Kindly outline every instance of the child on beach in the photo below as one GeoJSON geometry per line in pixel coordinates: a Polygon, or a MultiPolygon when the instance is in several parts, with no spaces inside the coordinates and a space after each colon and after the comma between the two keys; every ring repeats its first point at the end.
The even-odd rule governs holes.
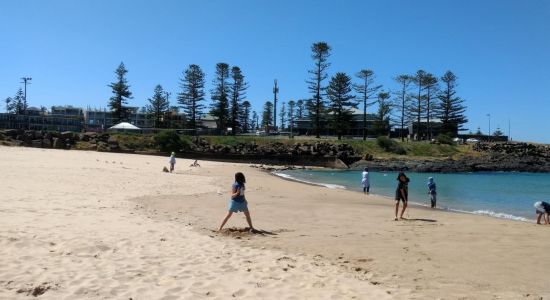
{"type": "Polygon", "coordinates": [[[431,208],[435,208],[436,206],[436,185],[434,181],[433,177],[430,177],[429,176],[427,185],[428,189],[428,193],[430,197],[431,204],[431,208]]]}
{"type": "Polygon", "coordinates": [[[403,205],[400,216],[400,219],[404,219],[403,215],[407,207],[408,201],[408,184],[410,180],[409,179],[403,172],[400,172],[397,178],[398,182],[398,187],[397,185],[395,200],[396,200],[395,205],[395,221],[399,220],[398,219],[399,204],[401,200],[403,204],[403,205]]]}
{"type": "Polygon", "coordinates": [[[549,217],[550,211],[550,204],[546,202],[542,201],[539,201],[534,204],[535,209],[536,207],[537,220],[537,224],[541,224],[541,219],[544,214],[544,219],[545,225],[549,225],[550,223],[549,217]]]}
{"type": "Polygon", "coordinates": [[[172,152],[169,160],[170,166],[170,173],[172,173],[174,169],[176,163],[175,152],[172,152]]]}
{"type": "Polygon", "coordinates": [[[232,186],[230,203],[229,204],[229,209],[227,214],[223,220],[218,230],[221,231],[223,227],[232,215],[233,213],[237,213],[241,210],[245,215],[246,219],[249,226],[249,229],[252,233],[254,230],[252,223],[245,196],[245,184],[246,182],[244,174],[240,172],[235,174],[235,182],[232,186]]]}
{"type": "Polygon", "coordinates": [[[368,168],[364,168],[364,170],[362,173],[362,179],[361,184],[362,182],[363,190],[364,194],[369,194],[370,185],[370,181],[368,168]]]}

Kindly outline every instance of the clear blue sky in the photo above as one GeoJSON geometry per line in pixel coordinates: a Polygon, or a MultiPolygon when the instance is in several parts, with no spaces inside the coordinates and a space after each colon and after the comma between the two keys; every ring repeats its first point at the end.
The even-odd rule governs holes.
{"type": "Polygon", "coordinates": [[[189,1],[25,0],[2,0],[0,6],[0,99],[13,96],[20,85],[20,77],[29,76],[34,79],[28,89],[29,104],[35,106],[65,105],[105,107],[111,94],[107,85],[115,79],[114,70],[122,60],[128,69],[128,78],[134,98],[129,104],[142,107],[158,83],[174,95],[179,91],[178,83],[183,70],[190,64],[199,64],[206,73],[209,90],[216,62],[223,62],[241,67],[250,85],[248,98],[259,112],[264,101],[271,98],[273,79],[277,77],[280,87],[280,100],[307,98],[307,70],[311,68],[310,45],[316,41],[327,41],[332,47],[330,74],[341,71],[353,74],[362,68],[371,68],[377,75],[377,81],[387,89],[398,89],[391,78],[397,74],[412,73],[421,68],[438,76],[451,69],[459,78],[458,94],[466,100],[469,129],[487,132],[490,112],[492,132],[498,125],[508,134],[508,120],[511,119],[511,134],[514,139],[550,143],[549,117],[550,107],[550,0],[510,1],[408,1],[276,1],[236,0],[189,1]]]}

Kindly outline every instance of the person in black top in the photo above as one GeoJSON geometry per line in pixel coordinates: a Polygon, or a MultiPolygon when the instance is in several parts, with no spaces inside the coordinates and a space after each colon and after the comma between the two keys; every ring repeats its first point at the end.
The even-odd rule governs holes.
{"type": "Polygon", "coordinates": [[[546,202],[542,201],[539,201],[534,204],[535,209],[536,207],[537,219],[537,224],[541,224],[540,222],[543,215],[544,215],[545,226],[550,224],[549,218],[550,210],[550,204],[546,202]]]}
{"type": "Polygon", "coordinates": [[[409,179],[403,172],[400,172],[397,178],[398,182],[398,187],[397,185],[395,200],[396,200],[395,205],[395,219],[397,222],[398,218],[399,204],[401,200],[403,204],[403,205],[400,216],[400,219],[404,219],[403,215],[407,207],[408,199],[408,184],[410,180],[409,179]]]}

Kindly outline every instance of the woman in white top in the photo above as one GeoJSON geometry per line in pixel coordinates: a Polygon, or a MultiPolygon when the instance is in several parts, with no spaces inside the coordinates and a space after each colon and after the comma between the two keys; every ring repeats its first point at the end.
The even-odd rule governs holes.
{"type": "Polygon", "coordinates": [[[367,194],[369,193],[370,185],[370,180],[369,175],[368,168],[364,168],[364,170],[362,173],[362,180],[361,182],[363,187],[363,191],[366,195],[367,194]]]}

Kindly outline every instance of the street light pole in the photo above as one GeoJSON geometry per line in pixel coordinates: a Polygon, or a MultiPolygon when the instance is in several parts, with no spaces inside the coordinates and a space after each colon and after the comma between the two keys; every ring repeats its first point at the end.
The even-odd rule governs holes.
{"type": "Polygon", "coordinates": [[[33,79],[29,77],[23,77],[21,78],[22,82],[20,83],[24,83],[24,98],[26,104],[27,102],[27,84],[31,84],[31,82],[29,82],[33,79]]]}

